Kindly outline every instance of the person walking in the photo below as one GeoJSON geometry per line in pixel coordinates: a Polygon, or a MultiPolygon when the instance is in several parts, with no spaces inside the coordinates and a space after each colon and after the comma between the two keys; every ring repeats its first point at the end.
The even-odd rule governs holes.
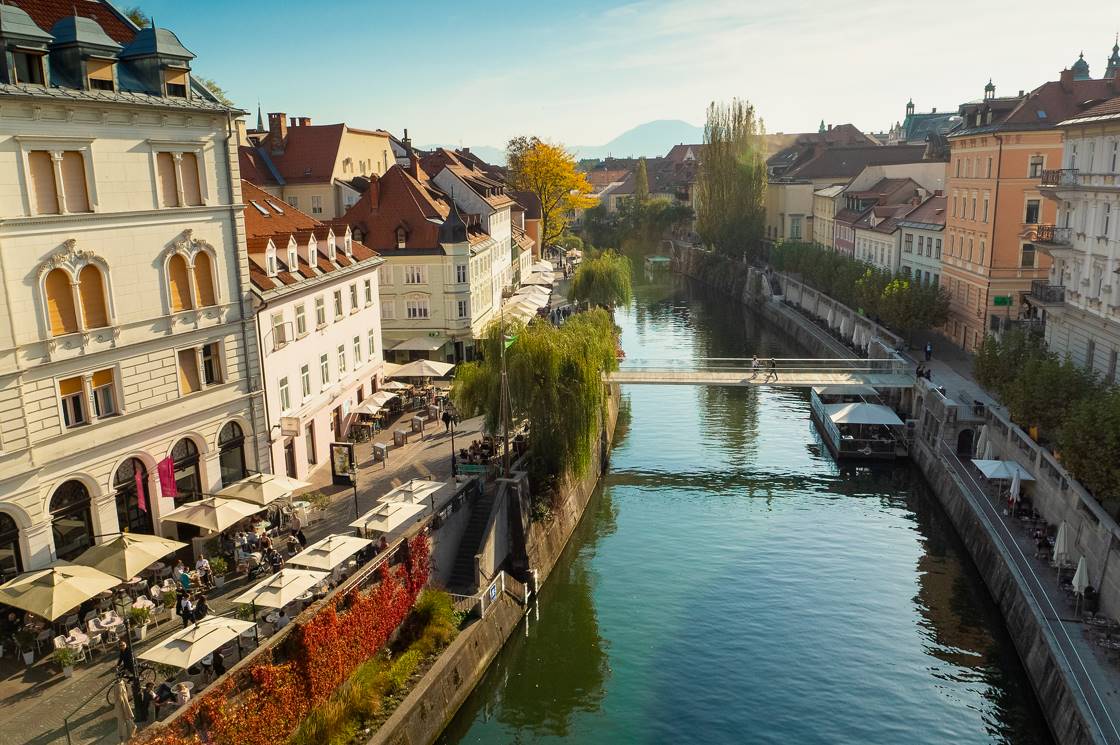
{"type": "Polygon", "coordinates": [[[933,349],[931,342],[927,342],[925,346],[924,351],[925,361],[927,362],[931,361],[933,349]]]}
{"type": "Polygon", "coordinates": [[[776,381],[778,377],[775,358],[770,358],[768,365],[768,370],[766,378],[764,382],[776,381]]]}
{"type": "Polygon", "coordinates": [[[441,418],[445,426],[445,433],[450,432],[451,427],[451,423],[453,419],[452,415],[449,409],[445,409],[442,414],[441,418]]]}
{"type": "Polygon", "coordinates": [[[756,379],[757,376],[760,369],[760,363],[757,355],[752,357],[751,366],[751,374],[749,379],[752,380],[756,379]]]}

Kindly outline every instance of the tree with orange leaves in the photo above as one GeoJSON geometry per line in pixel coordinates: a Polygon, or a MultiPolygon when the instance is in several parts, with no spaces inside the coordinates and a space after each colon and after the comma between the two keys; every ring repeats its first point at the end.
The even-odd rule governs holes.
{"type": "Polygon", "coordinates": [[[535,137],[516,137],[507,144],[508,180],[512,188],[532,192],[541,203],[541,248],[557,244],[567,226],[570,211],[592,208],[598,201],[591,195],[592,187],[583,173],[578,170],[574,157],[561,146],[545,142],[535,137]]]}

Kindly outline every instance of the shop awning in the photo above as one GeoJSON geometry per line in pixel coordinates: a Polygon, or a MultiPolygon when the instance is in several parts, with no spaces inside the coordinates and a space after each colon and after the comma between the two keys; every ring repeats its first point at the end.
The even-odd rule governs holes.
{"type": "Polygon", "coordinates": [[[900,418],[888,407],[883,405],[862,403],[846,403],[825,406],[826,411],[832,421],[837,424],[872,425],[900,426],[904,424],[900,418]]]}
{"type": "Polygon", "coordinates": [[[448,339],[442,335],[432,336],[423,335],[410,338],[397,344],[391,348],[391,351],[434,351],[439,349],[447,343],[448,339]]]}

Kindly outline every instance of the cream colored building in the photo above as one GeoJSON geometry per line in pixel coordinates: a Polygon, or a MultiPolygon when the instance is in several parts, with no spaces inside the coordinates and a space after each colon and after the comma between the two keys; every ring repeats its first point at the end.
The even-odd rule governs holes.
{"type": "Polygon", "coordinates": [[[61,10],[42,4],[33,19],[11,5],[0,6],[0,44],[9,55],[42,50],[31,62],[56,89],[7,79],[0,87],[0,420],[0,568],[6,574],[66,559],[124,529],[190,538],[195,532],[160,520],[169,510],[201,493],[210,493],[260,467],[255,434],[262,423],[252,314],[248,306],[247,264],[237,248],[243,237],[239,186],[229,170],[236,157],[233,114],[189,78],[190,54],[167,28],[138,30],[114,14],[105,30],[88,18],[52,18],[49,13],[96,9],[100,18],[116,13],[107,4],[87,2],[61,10]],[[161,487],[156,467],[166,461],[178,496],[161,487]],[[90,56],[110,64],[83,68],[70,63],[90,56]],[[77,46],[82,58],[61,53],[77,46]]]}
{"type": "Polygon", "coordinates": [[[290,117],[280,112],[268,114],[268,130],[244,136],[239,152],[241,176],[321,222],[337,219],[356,203],[371,177],[383,175],[397,161],[388,131],[355,129],[345,124],[313,125],[309,117],[290,117]]]}
{"type": "Polygon", "coordinates": [[[815,243],[825,248],[832,249],[834,245],[833,238],[835,214],[841,201],[841,195],[846,187],[842,184],[828,186],[813,193],[813,239],[815,243]]]}

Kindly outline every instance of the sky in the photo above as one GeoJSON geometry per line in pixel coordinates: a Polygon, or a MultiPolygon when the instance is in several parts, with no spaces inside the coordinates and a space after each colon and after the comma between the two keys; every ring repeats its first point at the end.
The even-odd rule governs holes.
{"type": "Polygon", "coordinates": [[[255,114],[258,100],[264,110],[311,117],[316,124],[343,121],[358,128],[384,128],[398,134],[406,127],[416,144],[503,145],[512,135],[531,134],[570,146],[602,144],[631,127],[656,119],[679,119],[702,126],[708,102],[739,97],[753,102],[770,132],[816,131],[820,123],[852,123],[866,131],[884,131],[903,116],[906,101],[912,96],[918,111],[955,109],[959,103],[981,97],[984,84],[993,78],[999,94],[1013,94],[1055,78],[1084,51],[1094,77],[1102,76],[1120,21],[1120,6],[1106,0],[1084,0],[1068,15],[1053,0],[942,0],[936,3],[732,0],[566,0],[562,2],[450,2],[446,0],[346,1],[117,0],[118,8],[136,3],[162,27],[171,28],[197,57],[193,70],[220,83],[237,104],[255,114]]]}

